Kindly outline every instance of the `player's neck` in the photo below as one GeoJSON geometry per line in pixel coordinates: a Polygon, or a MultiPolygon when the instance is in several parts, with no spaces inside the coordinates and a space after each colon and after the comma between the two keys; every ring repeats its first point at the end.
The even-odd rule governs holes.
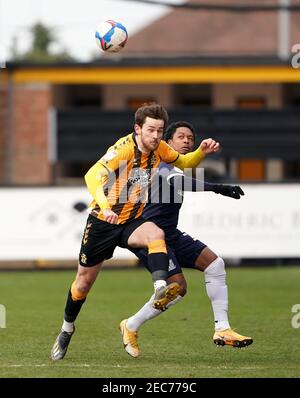
{"type": "Polygon", "coordinates": [[[136,138],[136,141],[138,148],[142,153],[149,154],[151,151],[148,149],[143,145],[141,140],[139,136],[134,137],[136,138]]]}

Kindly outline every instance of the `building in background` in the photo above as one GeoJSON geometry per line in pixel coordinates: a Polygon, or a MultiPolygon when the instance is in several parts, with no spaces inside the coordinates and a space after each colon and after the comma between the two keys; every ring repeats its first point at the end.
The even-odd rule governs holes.
{"type": "MultiPolygon", "coordinates": [[[[4,185],[47,185],[83,182],[82,176],[91,164],[103,154],[104,150],[120,136],[132,130],[133,110],[145,101],[154,100],[163,104],[168,108],[172,120],[180,118],[192,121],[201,135],[219,139],[223,147],[222,153],[213,160],[206,161],[206,169],[212,179],[247,181],[279,181],[300,179],[299,142],[300,70],[291,66],[292,52],[286,60],[281,58],[278,35],[280,29],[278,12],[247,13],[242,14],[182,9],[175,9],[140,32],[131,37],[125,49],[121,53],[104,57],[88,64],[71,63],[51,65],[35,65],[10,63],[0,73],[0,183],[4,185]]],[[[299,13],[290,12],[289,17],[290,43],[296,43],[300,36],[299,13]]]]}
{"type": "MultiPolygon", "coordinates": [[[[300,174],[300,69],[292,61],[292,46],[300,37],[299,13],[289,13],[289,19],[282,26],[279,12],[245,13],[212,12],[180,9],[171,12],[130,38],[128,44],[121,53],[102,57],[89,63],[64,62],[47,64],[9,63],[0,72],[0,214],[5,226],[0,237],[3,246],[0,261],[5,267],[12,262],[28,261],[25,265],[44,267],[54,260],[54,266],[60,266],[68,260],[73,267],[77,262],[77,253],[86,216],[85,211],[89,200],[84,184],[83,176],[91,165],[104,154],[105,150],[121,136],[132,131],[134,111],[145,101],[157,101],[167,107],[171,121],[188,120],[194,124],[200,136],[217,138],[222,144],[222,152],[204,161],[206,179],[213,181],[238,181],[247,193],[247,200],[235,201],[219,200],[218,194],[208,199],[204,207],[205,195],[186,195],[189,206],[184,207],[181,219],[183,229],[202,239],[224,257],[237,259],[260,258],[266,259],[299,258],[300,214],[298,201],[300,174]],[[290,31],[289,40],[277,40],[284,26],[290,31]],[[268,184],[271,182],[291,182],[296,184],[268,184]]],[[[119,250],[115,258],[130,263],[128,251],[119,250]]]]}

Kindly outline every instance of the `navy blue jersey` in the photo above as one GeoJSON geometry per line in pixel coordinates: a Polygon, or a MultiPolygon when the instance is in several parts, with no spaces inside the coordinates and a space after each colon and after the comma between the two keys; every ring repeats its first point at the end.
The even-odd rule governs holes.
{"type": "Polygon", "coordinates": [[[152,221],[157,225],[164,230],[166,234],[166,238],[170,239],[172,233],[175,234],[178,222],[179,214],[183,201],[183,190],[179,189],[173,185],[168,183],[173,176],[178,175],[183,176],[182,172],[178,171],[172,166],[163,162],[161,162],[153,179],[149,192],[148,202],[146,205],[142,215],[146,219],[152,221]]]}
{"type": "Polygon", "coordinates": [[[166,240],[173,239],[177,232],[176,228],[178,223],[179,214],[183,201],[184,195],[184,191],[190,191],[197,192],[210,191],[221,194],[233,197],[226,191],[236,187],[227,186],[220,184],[213,184],[204,181],[203,169],[198,169],[200,177],[199,179],[186,175],[180,170],[169,164],[161,162],[153,179],[149,191],[148,198],[148,202],[145,207],[142,216],[146,219],[152,221],[165,231],[166,236],[166,240]]]}

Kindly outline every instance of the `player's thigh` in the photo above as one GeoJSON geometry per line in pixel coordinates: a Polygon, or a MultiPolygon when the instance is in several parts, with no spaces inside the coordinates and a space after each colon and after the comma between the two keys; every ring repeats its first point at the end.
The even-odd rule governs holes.
{"type": "Polygon", "coordinates": [[[179,263],[182,268],[192,268],[197,269],[197,260],[201,254],[207,247],[204,243],[198,240],[193,238],[189,235],[183,232],[179,231],[177,238],[173,241],[171,246],[175,253],[175,255],[179,263]]]}
{"type": "Polygon", "coordinates": [[[128,237],[127,242],[128,246],[135,248],[140,247],[147,247],[149,242],[156,240],[164,240],[164,233],[157,225],[152,222],[147,221],[135,228],[132,232],[128,237]]]}
{"type": "Polygon", "coordinates": [[[93,267],[112,257],[115,249],[119,242],[119,238],[124,228],[120,225],[110,224],[100,220],[90,215],[87,221],[82,240],[79,255],[79,263],[84,269],[93,267]]]}
{"type": "Polygon", "coordinates": [[[199,269],[199,270],[203,271],[218,257],[210,248],[206,247],[205,247],[198,256],[195,262],[195,268],[199,269]]]}

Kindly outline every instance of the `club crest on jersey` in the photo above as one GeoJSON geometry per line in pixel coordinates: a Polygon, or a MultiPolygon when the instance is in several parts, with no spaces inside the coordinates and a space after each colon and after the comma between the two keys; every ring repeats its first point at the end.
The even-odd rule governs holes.
{"type": "Polygon", "coordinates": [[[137,184],[141,186],[142,187],[144,187],[148,186],[151,176],[148,170],[138,168],[134,168],[131,173],[128,179],[128,183],[132,185],[137,184]]]}
{"type": "Polygon", "coordinates": [[[86,254],[82,253],[81,256],[81,262],[82,264],[86,264],[87,262],[87,258],[86,254]]]}

